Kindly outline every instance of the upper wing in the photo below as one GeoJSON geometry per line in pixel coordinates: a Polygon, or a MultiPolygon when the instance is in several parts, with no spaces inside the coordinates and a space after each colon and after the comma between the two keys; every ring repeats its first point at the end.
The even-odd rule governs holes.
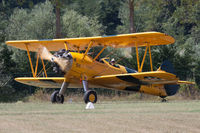
{"type": "Polygon", "coordinates": [[[159,84],[177,84],[179,79],[178,79],[176,75],[162,71],[154,71],[152,72],[145,72],[137,73],[119,74],[115,75],[99,76],[94,78],[93,81],[94,83],[107,87],[111,88],[129,86],[142,85],[159,84]]]}
{"type": "Polygon", "coordinates": [[[57,51],[63,48],[65,48],[64,43],[68,44],[68,49],[71,50],[78,50],[76,49],[82,50],[86,49],[91,41],[93,42],[93,47],[96,46],[108,46],[116,48],[122,48],[139,46],[153,45],[164,45],[171,44],[175,42],[174,38],[170,36],[163,33],[157,32],[145,32],[141,33],[126,34],[107,36],[89,37],[71,38],[57,39],[37,40],[27,40],[11,41],[7,41],[6,44],[23,50],[26,50],[26,45],[28,45],[30,51],[34,51],[37,52],[38,50],[39,45],[43,45],[44,46],[50,51],[57,51]]]}

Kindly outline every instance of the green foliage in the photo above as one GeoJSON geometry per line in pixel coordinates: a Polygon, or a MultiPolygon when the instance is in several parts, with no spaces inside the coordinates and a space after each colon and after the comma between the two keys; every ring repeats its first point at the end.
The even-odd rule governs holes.
{"type": "Polygon", "coordinates": [[[0,101],[3,102],[10,102],[14,100],[14,98],[12,95],[15,93],[15,89],[8,83],[12,83],[8,80],[12,77],[7,76],[9,77],[2,77],[1,75],[0,80],[0,101]],[[12,96],[12,99],[11,97],[12,96]]]}
{"type": "Polygon", "coordinates": [[[0,47],[0,74],[12,73],[14,70],[15,63],[12,59],[11,57],[13,53],[11,53],[13,52],[9,50],[5,44],[1,44],[0,47]]]}
{"type": "Polygon", "coordinates": [[[5,33],[5,29],[7,25],[7,20],[5,20],[5,16],[4,15],[0,13],[1,14],[0,17],[0,21],[1,19],[0,24],[0,42],[4,42],[5,40],[6,34],[5,33]]]}
{"type": "Polygon", "coordinates": [[[67,5],[66,3],[67,9],[72,9],[76,11],[80,14],[84,16],[88,16],[90,19],[91,17],[97,19],[104,27],[104,34],[116,34],[116,27],[121,24],[120,19],[119,17],[118,19],[118,14],[120,5],[120,1],[112,0],[75,0],[71,2],[67,2],[69,3],[67,5]]]}
{"type": "Polygon", "coordinates": [[[53,12],[53,7],[49,1],[44,2],[46,3],[42,3],[38,5],[37,5],[32,9],[31,10],[27,9],[20,9],[16,8],[11,16],[9,20],[9,24],[7,28],[7,34],[8,40],[31,39],[37,39],[52,38],[54,37],[55,29],[55,16],[53,12]]]}
{"type": "Polygon", "coordinates": [[[65,10],[65,11],[62,17],[62,33],[63,37],[73,37],[94,36],[101,35],[103,31],[102,26],[97,20],[96,18],[88,18],[87,16],[83,16],[77,13],[76,11],[72,10],[65,10]]]}
{"type": "Polygon", "coordinates": [[[101,0],[99,3],[100,8],[99,17],[100,22],[105,26],[106,26],[105,33],[105,34],[110,35],[110,34],[114,34],[118,33],[116,31],[116,27],[121,24],[120,18],[118,18],[119,9],[120,3],[120,1],[112,0],[101,0]]]}
{"type": "MultiPolygon", "coordinates": [[[[49,1],[45,2],[35,6],[32,10],[26,9],[20,9],[16,8],[11,16],[10,15],[9,23],[6,29],[7,39],[8,40],[16,40],[35,39],[45,39],[52,38],[54,37],[55,29],[55,16],[53,12],[53,7],[49,1]]],[[[26,52],[16,49],[12,49],[14,53],[12,56],[16,63],[16,71],[19,72],[27,72],[27,70],[31,70],[30,69],[26,52]]]]}
{"type": "Polygon", "coordinates": [[[196,64],[195,69],[195,81],[200,89],[200,62],[199,60],[196,64]]]}

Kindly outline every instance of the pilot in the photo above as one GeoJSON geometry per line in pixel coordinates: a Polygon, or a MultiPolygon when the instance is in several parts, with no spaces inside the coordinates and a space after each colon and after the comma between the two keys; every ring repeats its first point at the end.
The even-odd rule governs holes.
{"type": "Polygon", "coordinates": [[[115,66],[115,62],[116,63],[114,58],[112,58],[110,62],[111,65],[114,66],[115,66]]]}

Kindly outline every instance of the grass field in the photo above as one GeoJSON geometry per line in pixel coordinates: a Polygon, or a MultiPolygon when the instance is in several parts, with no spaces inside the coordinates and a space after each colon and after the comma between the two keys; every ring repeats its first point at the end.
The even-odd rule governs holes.
{"type": "Polygon", "coordinates": [[[85,110],[85,104],[81,103],[66,103],[62,105],[57,104],[45,103],[22,103],[22,102],[6,104],[2,103],[0,105],[0,133],[80,133],[105,133],[118,133],[129,132],[133,133],[138,132],[149,132],[156,133],[154,132],[169,133],[173,132],[188,133],[200,133],[200,101],[170,101],[166,103],[154,102],[149,101],[133,102],[119,101],[121,102],[108,102],[95,104],[95,110],[85,110]]]}

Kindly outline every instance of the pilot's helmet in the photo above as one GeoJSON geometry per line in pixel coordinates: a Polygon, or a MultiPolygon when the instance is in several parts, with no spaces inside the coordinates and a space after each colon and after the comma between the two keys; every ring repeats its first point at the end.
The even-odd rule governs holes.
{"type": "Polygon", "coordinates": [[[115,62],[115,59],[113,58],[112,57],[111,62],[115,62]]]}

